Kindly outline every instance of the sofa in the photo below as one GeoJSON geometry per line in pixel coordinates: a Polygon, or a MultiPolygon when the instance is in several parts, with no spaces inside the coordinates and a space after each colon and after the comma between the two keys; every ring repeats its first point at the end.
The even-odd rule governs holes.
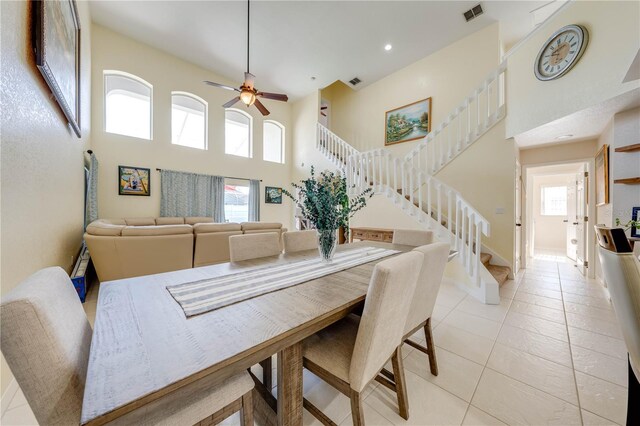
{"type": "Polygon", "coordinates": [[[160,217],[152,218],[99,219],[93,222],[87,227],[84,237],[100,282],[210,265],[229,261],[229,236],[246,233],[277,232],[281,235],[287,230],[279,223],[255,222],[231,223],[215,223],[211,217],[160,217]]]}

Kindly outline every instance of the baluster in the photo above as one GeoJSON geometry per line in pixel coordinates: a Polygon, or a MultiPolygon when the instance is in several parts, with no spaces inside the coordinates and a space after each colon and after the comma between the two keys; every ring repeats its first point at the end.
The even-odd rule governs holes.
{"type": "Polygon", "coordinates": [[[466,266],[467,272],[471,275],[472,271],[471,266],[471,262],[473,254],[473,219],[475,216],[473,213],[469,212],[467,216],[468,224],[467,238],[468,244],[467,251],[468,253],[466,266]]]}
{"type": "Polygon", "coordinates": [[[379,157],[379,183],[378,181],[379,187],[379,191],[382,191],[383,186],[384,182],[383,167],[383,154],[381,150],[379,157]]]}
{"type": "Polygon", "coordinates": [[[480,99],[481,99],[482,88],[481,87],[478,91],[476,101],[477,117],[476,136],[480,135],[481,129],[481,103],[480,99]]]}
{"type": "Polygon", "coordinates": [[[462,127],[463,129],[463,122],[462,118],[465,111],[464,105],[460,108],[459,113],[456,145],[456,153],[460,152],[462,148],[463,132],[462,127]]]}
{"type": "Polygon", "coordinates": [[[471,122],[472,118],[471,109],[471,104],[473,103],[473,99],[471,98],[470,97],[467,106],[467,131],[465,140],[465,144],[469,144],[471,141],[471,135],[472,127],[471,122]]]}
{"type": "Polygon", "coordinates": [[[397,157],[394,161],[393,166],[393,174],[394,180],[393,185],[394,197],[397,193],[398,187],[398,162],[400,161],[397,157]]]}
{"type": "Polygon", "coordinates": [[[476,231],[475,239],[476,243],[475,260],[476,285],[479,286],[480,282],[480,276],[481,252],[482,247],[481,242],[481,227],[479,223],[476,223],[476,228],[475,233],[476,231]]]}
{"type": "Polygon", "coordinates": [[[449,189],[447,192],[447,199],[448,203],[447,210],[447,223],[450,233],[453,233],[453,217],[452,208],[453,210],[452,201],[452,191],[449,189]]]}
{"type": "Polygon", "coordinates": [[[432,215],[432,202],[431,189],[432,179],[430,178],[428,179],[427,188],[427,213],[430,219],[433,219],[431,215],[432,215]]]}
{"type": "Polygon", "coordinates": [[[415,189],[414,184],[414,177],[413,168],[410,168],[409,175],[410,173],[409,180],[410,184],[409,191],[410,189],[409,196],[409,200],[413,206],[414,202],[414,193],[415,189]]]}
{"type": "Polygon", "coordinates": [[[486,123],[486,127],[490,126],[491,116],[491,83],[490,81],[487,85],[487,102],[486,123]]]}
{"type": "Polygon", "coordinates": [[[364,187],[366,183],[365,171],[364,166],[364,155],[360,154],[358,155],[359,161],[360,174],[359,181],[361,182],[360,189],[362,190],[364,187]]]}
{"type": "Polygon", "coordinates": [[[457,195],[456,194],[456,199],[455,206],[456,204],[455,217],[455,245],[454,249],[458,251],[459,251],[461,246],[460,243],[460,228],[461,230],[460,223],[460,202],[457,197],[457,195]]]}
{"type": "Polygon", "coordinates": [[[465,204],[461,202],[461,243],[460,250],[462,263],[466,266],[467,248],[467,241],[468,239],[466,235],[467,231],[466,221],[467,217],[467,208],[465,204]]]}
{"type": "Polygon", "coordinates": [[[401,165],[401,195],[404,199],[406,192],[406,183],[405,166],[405,162],[402,162],[401,165]]]}
{"type": "Polygon", "coordinates": [[[437,200],[436,204],[437,210],[437,220],[439,225],[441,226],[442,224],[442,208],[441,203],[442,205],[441,194],[441,184],[438,184],[436,190],[437,188],[437,200]]]}
{"type": "MultiPolygon", "coordinates": [[[[418,207],[421,213],[422,211],[423,213],[423,197],[422,192],[423,194],[422,188],[422,184],[424,180],[424,173],[419,171],[418,176],[418,207]]],[[[421,217],[422,215],[418,216],[421,217]]]]}
{"type": "Polygon", "coordinates": [[[389,153],[386,153],[385,158],[386,175],[387,185],[387,190],[392,187],[391,186],[390,167],[389,163],[390,161],[390,157],[389,153]]]}

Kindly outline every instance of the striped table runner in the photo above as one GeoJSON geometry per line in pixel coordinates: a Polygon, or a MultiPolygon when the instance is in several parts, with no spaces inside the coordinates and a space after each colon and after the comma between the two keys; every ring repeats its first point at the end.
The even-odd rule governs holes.
{"type": "Polygon", "coordinates": [[[210,311],[299,284],[363,264],[399,253],[400,251],[373,247],[360,247],[355,249],[338,252],[330,263],[321,262],[319,257],[301,260],[283,264],[267,265],[259,268],[227,275],[166,287],[173,298],[179,303],[187,317],[210,311]]]}

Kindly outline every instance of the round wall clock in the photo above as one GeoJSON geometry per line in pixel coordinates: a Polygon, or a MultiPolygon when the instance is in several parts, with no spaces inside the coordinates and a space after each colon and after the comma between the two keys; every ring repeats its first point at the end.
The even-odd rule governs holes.
{"type": "Polygon", "coordinates": [[[584,52],[588,42],[588,34],[587,29],[579,25],[567,25],[557,31],[547,40],[538,54],[534,66],[534,72],[537,78],[542,81],[546,81],[561,77],[565,74],[577,63],[584,52]]]}

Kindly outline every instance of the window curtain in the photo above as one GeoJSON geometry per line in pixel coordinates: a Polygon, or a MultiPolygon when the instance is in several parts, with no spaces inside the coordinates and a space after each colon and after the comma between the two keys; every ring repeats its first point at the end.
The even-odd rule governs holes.
{"type": "Polygon", "coordinates": [[[260,221],[260,180],[250,180],[249,192],[248,209],[248,220],[254,222],[260,221]]]}
{"type": "Polygon", "coordinates": [[[87,183],[87,188],[85,204],[85,229],[92,222],[98,219],[97,183],[98,179],[98,170],[99,164],[95,154],[91,152],[89,162],[87,183]]]}
{"type": "Polygon", "coordinates": [[[215,222],[224,222],[224,181],[222,177],[166,170],[161,170],[161,216],[165,217],[182,216],[195,216],[212,217],[215,222]]]}

